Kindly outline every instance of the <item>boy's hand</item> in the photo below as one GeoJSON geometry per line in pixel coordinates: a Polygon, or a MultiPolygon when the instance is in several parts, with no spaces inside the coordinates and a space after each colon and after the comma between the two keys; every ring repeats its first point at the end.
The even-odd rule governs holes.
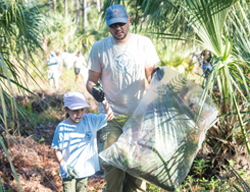
{"type": "Polygon", "coordinates": [[[69,179],[78,178],[79,177],[78,174],[75,169],[71,168],[72,167],[67,166],[68,175],[67,178],[69,179]]]}
{"type": "Polygon", "coordinates": [[[77,178],[78,176],[77,172],[72,168],[68,166],[67,166],[66,162],[62,161],[64,162],[60,163],[60,167],[62,171],[62,176],[63,174],[66,178],[70,179],[77,178]]]}
{"type": "Polygon", "coordinates": [[[65,176],[67,179],[68,173],[67,169],[67,165],[63,160],[60,164],[60,168],[62,171],[62,176],[65,176]]]}
{"type": "Polygon", "coordinates": [[[94,86],[92,88],[92,93],[93,97],[97,100],[95,101],[102,102],[104,99],[104,93],[101,85],[99,82],[94,86]]]}
{"type": "Polygon", "coordinates": [[[114,117],[114,116],[113,112],[108,103],[105,97],[104,100],[102,102],[105,112],[107,116],[107,121],[109,121],[113,119],[114,117]]]}

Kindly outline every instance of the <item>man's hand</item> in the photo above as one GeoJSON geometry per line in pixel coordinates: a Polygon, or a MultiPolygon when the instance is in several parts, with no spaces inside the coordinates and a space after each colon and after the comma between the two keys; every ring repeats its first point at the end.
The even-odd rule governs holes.
{"type": "Polygon", "coordinates": [[[94,86],[92,88],[92,93],[93,97],[97,100],[95,101],[102,102],[104,100],[104,96],[105,96],[102,88],[99,82],[94,86]]]}
{"type": "Polygon", "coordinates": [[[162,77],[163,79],[164,74],[164,70],[162,68],[158,67],[157,67],[153,69],[151,73],[151,80],[156,72],[156,77],[158,81],[161,81],[162,77]]]}

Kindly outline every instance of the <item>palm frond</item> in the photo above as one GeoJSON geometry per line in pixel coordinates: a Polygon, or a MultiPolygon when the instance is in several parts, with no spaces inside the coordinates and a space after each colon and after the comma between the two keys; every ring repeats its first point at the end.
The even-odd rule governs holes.
{"type": "MultiPolygon", "coordinates": [[[[43,15],[39,11],[38,7],[30,7],[22,3],[22,1],[7,1],[5,0],[0,3],[0,76],[0,99],[2,112],[0,118],[1,119],[8,137],[9,135],[7,123],[7,117],[12,119],[13,122],[17,122],[18,116],[23,113],[18,109],[16,101],[14,97],[14,88],[17,86],[18,90],[29,91],[23,84],[23,74],[28,71],[22,62],[22,58],[26,50],[28,54],[31,62],[33,58],[32,55],[38,54],[37,50],[42,50],[40,45],[43,35],[43,31],[45,27],[43,20],[43,15]]],[[[3,135],[0,136],[0,146],[4,151],[9,162],[15,179],[18,181],[18,177],[5,144],[3,135]]],[[[22,190],[18,182],[19,191],[23,191],[22,190]]],[[[17,130],[19,133],[19,128],[17,125],[17,130]]]]}

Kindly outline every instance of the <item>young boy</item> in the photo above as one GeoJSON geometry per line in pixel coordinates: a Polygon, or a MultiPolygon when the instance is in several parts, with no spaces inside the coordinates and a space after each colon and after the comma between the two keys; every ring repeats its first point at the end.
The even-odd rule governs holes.
{"type": "Polygon", "coordinates": [[[97,115],[93,114],[85,114],[86,108],[90,107],[86,101],[84,94],[76,91],[67,92],[64,96],[64,106],[67,113],[69,117],[65,120],[58,124],[54,136],[51,147],[54,148],[55,155],[60,165],[60,172],[63,179],[63,186],[64,192],[86,192],[87,190],[88,176],[93,175],[97,171],[99,171],[99,165],[97,147],[96,132],[100,129],[107,124],[107,121],[112,120],[114,116],[112,111],[107,102],[102,102],[106,114],[101,114],[97,115]]]}

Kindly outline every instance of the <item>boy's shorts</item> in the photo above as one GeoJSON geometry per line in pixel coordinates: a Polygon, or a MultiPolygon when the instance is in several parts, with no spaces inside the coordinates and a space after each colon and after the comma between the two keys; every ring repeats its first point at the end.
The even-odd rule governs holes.
{"type": "Polygon", "coordinates": [[[88,177],[83,177],[85,178],[75,179],[70,179],[64,178],[63,181],[63,191],[66,192],[85,192],[87,191],[88,183],[88,177]]]}

